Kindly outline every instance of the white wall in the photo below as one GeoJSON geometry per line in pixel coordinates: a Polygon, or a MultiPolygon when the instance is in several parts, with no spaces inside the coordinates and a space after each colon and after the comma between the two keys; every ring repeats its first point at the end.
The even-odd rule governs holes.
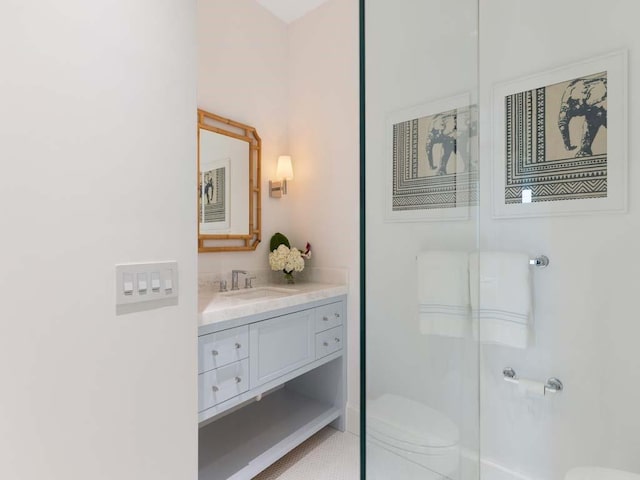
{"type": "Polygon", "coordinates": [[[330,0],[292,24],[289,29],[289,128],[290,148],[295,164],[295,180],[290,183],[290,201],[292,205],[292,240],[301,245],[308,240],[313,244],[312,265],[318,267],[340,267],[349,271],[348,326],[348,387],[349,429],[358,434],[357,419],[360,398],[359,337],[359,93],[359,57],[358,0],[330,0]]]}
{"type": "Polygon", "coordinates": [[[195,2],[174,0],[164,2],[115,0],[107,3],[72,0],[64,2],[4,2],[0,27],[0,54],[4,60],[0,85],[0,134],[2,229],[0,249],[2,253],[0,343],[0,478],[22,480],[196,479],[197,475],[196,364],[196,268],[193,181],[195,174],[195,2]],[[180,306],[121,316],[115,316],[115,263],[175,259],[179,261],[180,306]]]}
{"type": "Polygon", "coordinates": [[[264,270],[268,268],[267,256],[270,236],[277,231],[284,233],[294,244],[303,246],[307,240],[313,244],[313,257],[308,267],[339,267],[349,270],[349,304],[349,427],[357,433],[357,410],[359,403],[359,269],[358,198],[359,187],[358,44],[358,0],[331,0],[288,26],[252,0],[198,0],[198,34],[199,52],[198,103],[200,107],[256,127],[263,140],[263,241],[255,252],[199,254],[199,274],[214,278],[228,278],[232,269],[264,270]],[[268,197],[268,179],[274,177],[277,156],[292,153],[295,178],[289,185],[289,195],[280,199],[268,197]]]}
{"type": "Polygon", "coordinates": [[[391,393],[422,402],[449,417],[460,426],[462,444],[468,448],[477,448],[477,361],[475,345],[457,339],[420,335],[417,317],[416,283],[417,279],[416,254],[428,250],[474,250],[476,243],[476,212],[472,209],[468,221],[401,223],[384,223],[384,175],[391,166],[391,158],[387,158],[387,117],[396,111],[468,92],[473,102],[476,89],[476,2],[472,0],[462,2],[409,0],[368,0],[366,4],[366,129],[367,247],[367,399],[371,400],[385,393],[391,393]]]}
{"type": "Polygon", "coordinates": [[[230,278],[231,269],[243,269],[252,270],[269,268],[267,259],[269,240],[273,233],[281,231],[287,236],[291,230],[291,198],[273,199],[268,196],[268,181],[275,176],[276,163],[278,155],[287,154],[289,147],[287,102],[288,98],[288,38],[287,25],[258,4],[255,0],[198,0],[198,107],[226,117],[255,127],[262,140],[262,210],[263,227],[262,242],[254,252],[210,253],[199,254],[199,273],[212,278],[230,278]]]}
{"type": "Polygon", "coordinates": [[[640,200],[635,193],[640,182],[640,174],[635,157],[640,145],[634,131],[640,109],[635,83],[640,55],[640,39],[637,28],[640,5],[635,0],[617,0],[604,3],[594,0],[541,1],[507,0],[480,0],[480,91],[481,95],[482,189],[481,243],[484,248],[518,250],[549,255],[552,267],[535,273],[535,294],[537,347],[525,351],[496,347],[484,347],[482,358],[482,449],[484,455],[507,468],[534,479],[560,480],[568,468],[581,465],[598,465],[640,472],[640,416],[637,411],[640,400],[640,388],[635,380],[640,367],[638,348],[640,325],[637,321],[637,274],[634,259],[640,233],[640,200]],[[627,215],[596,215],[514,220],[492,220],[490,208],[490,96],[493,83],[514,79],[599,55],[622,48],[630,48],[629,117],[630,147],[629,166],[630,209],[627,215]],[[566,391],[555,397],[541,400],[520,398],[501,379],[501,370],[507,366],[513,367],[520,375],[540,379],[556,376],[565,381],[566,391]]]}

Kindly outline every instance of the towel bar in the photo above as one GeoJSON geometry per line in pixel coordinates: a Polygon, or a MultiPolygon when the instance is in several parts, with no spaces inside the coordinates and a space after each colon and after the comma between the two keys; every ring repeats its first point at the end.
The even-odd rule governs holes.
{"type": "Polygon", "coordinates": [[[550,262],[549,258],[545,255],[541,255],[529,260],[529,264],[534,266],[543,268],[548,266],[550,262]]]}

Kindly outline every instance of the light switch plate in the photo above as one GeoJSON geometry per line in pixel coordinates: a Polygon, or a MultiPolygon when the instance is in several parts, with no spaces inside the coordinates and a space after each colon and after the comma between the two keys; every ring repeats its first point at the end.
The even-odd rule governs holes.
{"type": "Polygon", "coordinates": [[[178,263],[173,261],[157,262],[120,264],[116,265],[116,313],[121,314],[153,309],[178,304],[178,263]],[[130,290],[133,284],[133,291],[130,290]]]}

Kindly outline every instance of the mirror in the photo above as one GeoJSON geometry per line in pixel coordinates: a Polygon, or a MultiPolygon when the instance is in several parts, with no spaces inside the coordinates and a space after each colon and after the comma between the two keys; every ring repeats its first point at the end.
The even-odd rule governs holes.
{"type": "Polygon", "coordinates": [[[197,186],[198,198],[198,251],[203,252],[255,250],[261,239],[261,140],[254,128],[199,109],[198,114],[198,182],[197,186]]]}

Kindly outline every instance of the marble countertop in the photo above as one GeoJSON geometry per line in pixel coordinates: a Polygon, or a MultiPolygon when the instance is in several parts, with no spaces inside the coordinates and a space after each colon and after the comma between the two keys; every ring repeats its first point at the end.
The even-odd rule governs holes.
{"type": "Polygon", "coordinates": [[[348,285],[319,283],[300,283],[292,285],[262,285],[252,289],[242,289],[236,292],[219,293],[215,288],[201,288],[199,292],[198,319],[200,327],[211,324],[262,313],[303,304],[310,302],[347,294],[348,290],[348,285]],[[266,290],[273,290],[273,296],[260,297],[260,292],[266,290]],[[254,295],[259,298],[249,298],[254,295]]]}

